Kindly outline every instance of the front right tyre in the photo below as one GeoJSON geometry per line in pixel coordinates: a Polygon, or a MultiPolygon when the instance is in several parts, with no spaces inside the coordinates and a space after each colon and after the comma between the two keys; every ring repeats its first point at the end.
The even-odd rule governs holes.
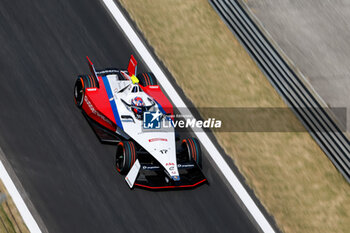
{"type": "Polygon", "coordinates": [[[136,149],[135,144],[131,141],[122,141],[117,144],[116,158],[116,169],[122,174],[127,174],[135,162],[137,157],[136,156],[136,149]]]}

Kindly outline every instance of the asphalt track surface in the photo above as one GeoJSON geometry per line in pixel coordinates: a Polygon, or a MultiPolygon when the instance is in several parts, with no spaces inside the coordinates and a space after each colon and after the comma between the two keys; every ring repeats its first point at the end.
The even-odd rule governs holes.
{"type": "Polygon", "coordinates": [[[101,144],[79,110],[73,105],[73,87],[77,74],[89,73],[85,58],[86,54],[91,58],[97,68],[112,67],[126,67],[133,52],[139,62],[139,72],[147,71],[127,40],[99,1],[60,1],[56,0],[42,1],[0,1],[0,60],[1,80],[0,103],[0,146],[49,232],[234,232],[257,232],[256,228],[207,159],[203,161],[204,172],[211,184],[190,190],[154,192],[140,189],[130,190],[124,181],[124,177],[117,173],[114,167],[115,146],[101,144]]]}

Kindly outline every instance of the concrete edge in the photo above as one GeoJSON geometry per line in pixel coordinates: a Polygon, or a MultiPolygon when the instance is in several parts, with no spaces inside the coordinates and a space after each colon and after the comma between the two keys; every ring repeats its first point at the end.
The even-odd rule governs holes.
{"type": "MultiPolygon", "coordinates": [[[[21,203],[17,200],[15,200],[14,194],[10,192],[11,187],[7,187],[10,185],[6,185],[4,181],[3,182],[10,195],[20,214],[29,231],[32,232],[39,232],[48,233],[47,228],[38,212],[33,204],[30,199],[11,165],[7,159],[2,149],[0,147],[0,163],[2,163],[9,176],[10,179],[17,190],[24,203],[26,207],[21,206],[21,203]],[[28,208],[30,217],[27,212],[23,208],[28,208]],[[33,217],[33,220],[29,219],[33,217]]],[[[7,174],[2,174],[0,178],[1,178],[7,174]]]]}

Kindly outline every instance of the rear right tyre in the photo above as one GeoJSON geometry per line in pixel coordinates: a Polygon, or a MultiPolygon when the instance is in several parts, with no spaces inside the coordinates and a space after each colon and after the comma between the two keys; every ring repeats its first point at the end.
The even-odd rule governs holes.
{"type": "Polygon", "coordinates": [[[87,88],[99,88],[99,85],[98,80],[91,75],[83,75],[79,76],[75,83],[74,90],[74,97],[75,103],[78,108],[81,108],[83,104],[84,100],[85,90],[87,88]]]}
{"type": "Polygon", "coordinates": [[[75,83],[74,90],[74,97],[75,103],[78,108],[81,108],[83,104],[84,98],[85,93],[84,82],[82,78],[78,78],[75,83]]]}

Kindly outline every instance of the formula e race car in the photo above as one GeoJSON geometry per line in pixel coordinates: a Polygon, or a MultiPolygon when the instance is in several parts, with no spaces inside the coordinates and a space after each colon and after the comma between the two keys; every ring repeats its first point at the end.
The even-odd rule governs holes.
{"type": "Polygon", "coordinates": [[[91,74],[78,76],[74,88],[74,97],[76,105],[81,111],[102,143],[116,143],[116,169],[122,174],[126,174],[125,180],[131,189],[135,186],[154,189],[194,187],[207,181],[201,170],[202,162],[202,157],[200,143],[196,138],[187,138],[180,140],[175,135],[173,106],[161,90],[154,75],[150,72],[137,74],[137,63],[132,54],[126,70],[111,68],[100,70],[95,70],[94,66],[88,57],[87,58],[91,74]]]}

